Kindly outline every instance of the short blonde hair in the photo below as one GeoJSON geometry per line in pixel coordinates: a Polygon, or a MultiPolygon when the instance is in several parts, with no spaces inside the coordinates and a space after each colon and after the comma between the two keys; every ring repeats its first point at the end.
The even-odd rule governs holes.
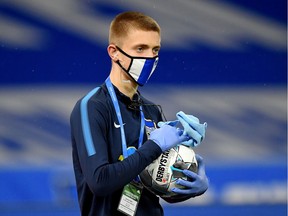
{"type": "Polygon", "coordinates": [[[134,29],[148,31],[154,31],[159,33],[159,35],[161,34],[161,30],[159,24],[152,18],[151,17],[139,12],[135,12],[129,11],[130,12],[125,12],[117,15],[111,23],[109,33],[109,44],[116,44],[120,45],[122,39],[128,35],[129,31],[129,30],[134,29]]]}

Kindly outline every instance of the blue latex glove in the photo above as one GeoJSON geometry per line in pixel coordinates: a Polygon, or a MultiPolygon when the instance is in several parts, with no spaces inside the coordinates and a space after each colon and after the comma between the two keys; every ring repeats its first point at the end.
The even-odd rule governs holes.
{"type": "Polygon", "coordinates": [[[200,123],[198,118],[193,116],[194,115],[187,115],[183,112],[181,111],[176,114],[176,115],[178,119],[182,125],[184,129],[184,134],[186,134],[192,138],[191,140],[182,143],[182,144],[193,147],[197,146],[202,142],[205,137],[205,132],[207,127],[207,123],[206,122],[203,124],[200,123]]]}
{"type": "Polygon", "coordinates": [[[202,194],[208,189],[209,183],[208,179],[205,172],[205,166],[202,157],[196,154],[196,159],[198,163],[198,174],[188,170],[182,170],[183,174],[184,174],[191,179],[191,181],[180,179],[177,180],[176,183],[185,187],[187,187],[185,189],[173,188],[170,190],[173,192],[179,194],[195,196],[198,196],[202,194]]]}
{"type": "Polygon", "coordinates": [[[161,148],[162,152],[163,152],[170,149],[174,147],[178,144],[182,142],[187,141],[191,138],[183,133],[183,130],[179,129],[180,128],[173,127],[169,125],[164,125],[160,128],[158,128],[152,131],[149,139],[153,141],[161,148]]]}

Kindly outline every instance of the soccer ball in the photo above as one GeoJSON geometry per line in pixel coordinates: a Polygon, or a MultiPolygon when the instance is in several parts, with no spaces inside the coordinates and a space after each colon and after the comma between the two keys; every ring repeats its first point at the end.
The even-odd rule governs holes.
{"type": "Polygon", "coordinates": [[[164,152],[154,161],[141,172],[140,178],[144,186],[151,191],[157,195],[164,197],[171,197],[177,195],[170,190],[173,188],[185,188],[183,186],[176,184],[176,180],[180,178],[186,181],[188,177],[182,173],[182,169],[187,169],[196,173],[198,169],[197,159],[196,161],[195,153],[192,148],[181,144],[169,150],[164,152]]]}

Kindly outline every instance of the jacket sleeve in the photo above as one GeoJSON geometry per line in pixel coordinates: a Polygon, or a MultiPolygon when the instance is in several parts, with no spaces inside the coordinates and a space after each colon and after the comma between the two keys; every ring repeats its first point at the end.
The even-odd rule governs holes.
{"type": "Polygon", "coordinates": [[[76,179],[83,184],[87,183],[91,191],[98,196],[106,196],[122,188],[136,177],[141,171],[161,154],[161,150],[157,144],[150,140],[148,140],[133,154],[121,161],[112,164],[109,159],[107,138],[106,134],[110,132],[107,126],[108,116],[108,111],[102,108],[100,103],[96,103],[92,101],[87,103],[87,114],[81,112],[81,100],[75,106],[72,112],[70,119],[72,137],[73,155],[74,169],[78,169],[75,171],[76,179]],[[87,117],[86,122],[83,119],[83,115],[87,117]]]}

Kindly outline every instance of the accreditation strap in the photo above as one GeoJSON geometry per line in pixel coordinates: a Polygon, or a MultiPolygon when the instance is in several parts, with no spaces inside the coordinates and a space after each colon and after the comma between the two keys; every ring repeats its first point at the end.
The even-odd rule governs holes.
{"type": "MultiPolygon", "coordinates": [[[[111,82],[110,77],[108,77],[105,82],[106,85],[109,93],[111,97],[113,104],[117,117],[120,127],[121,134],[122,148],[122,154],[125,160],[129,155],[128,151],[127,150],[127,145],[126,140],[124,127],[122,117],[121,112],[116,94],[113,86],[111,82]]],[[[141,105],[140,107],[140,110],[141,122],[139,138],[138,147],[139,148],[142,146],[144,134],[145,122],[143,110],[141,105]]]]}

